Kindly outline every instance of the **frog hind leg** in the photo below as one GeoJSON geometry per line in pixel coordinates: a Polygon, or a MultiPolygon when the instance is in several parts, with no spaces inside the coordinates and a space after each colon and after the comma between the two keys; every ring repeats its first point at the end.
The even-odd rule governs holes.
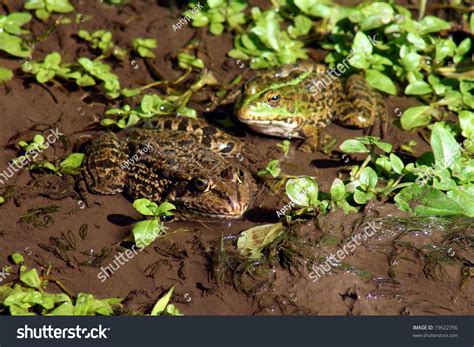
{"type": "Polygon", "coordinates": [[[382,138],[386,132],[387,122],[387,115],[383,98],[381,94],[370,87],[362,76],[358,75],[351,75],[344,84],[344,92],[340,95],[345,95],[348,97],[336,102],[336,118],[338,122],[343,125],[360,128],[365,128],[372,127],[376,122],[380,122],[380,130],[382,138]]]}
{"type": "Polygon", "coordinates": [[[113,195],[123,192],[127,180],[128,154],[128,149],[124,141],[117,138],[114,134],[107,133],[94,140],[88,149],[84,158],[83,173],[83,178],[89,191],[95,193],[105,195],[113,195]]]}

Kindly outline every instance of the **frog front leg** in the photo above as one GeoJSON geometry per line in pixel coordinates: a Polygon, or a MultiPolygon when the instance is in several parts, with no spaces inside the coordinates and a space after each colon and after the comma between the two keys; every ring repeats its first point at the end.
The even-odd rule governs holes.
{"type": "Polygon", "coordinates": [[[316,152],[320,149],[322,145],[321,136],[321,128],[316,125],[311,123],[304,125],[300,128],[302,135],[305,139],[303,143],[299,147],[298,149],[304,152],[308,153],[312,153],[316,152]]]}
{"type": "Polygon", "coordinates": [[[344,99],[335,102],[335,119],[342,125],[360,128],[367,128],[373,126],[376,122],[380,122],[381,134],[383,138],[388,122],[383,98],[380,93],[371,88],[362,76],[358,75],[351,75],[344,84],[344,90],[340,95],[348,96],[344,99]]]}

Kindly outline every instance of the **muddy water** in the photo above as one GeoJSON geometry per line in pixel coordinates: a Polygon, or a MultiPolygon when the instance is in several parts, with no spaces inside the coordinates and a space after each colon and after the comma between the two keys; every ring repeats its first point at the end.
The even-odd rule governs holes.
{"type": "MultiPolygon", "coordinates": [[[[0,209],[0,267],[8,263],[8,255],[15,251],[22,252],[28,264],[44,269],[51,267],[51,274],[73,293],[88,292],[101,297],[126,296],[126,312],[146,312],[167,287],[175,286],[174,302],[186,315],[243,315],[318,314],[323,315],[372,314],[376,315],[473,314],[473,283],[462,275],[473,262],[472,220],[416,220],[403,214],[390,204],[374,204],[359,213],[346,216],[340,211],[312,220],[301,220],[289,227],[285,236],[257,263],[246,262],[235,252],[235,234],[254,226],[277,221],[277,211],[288,203],[281,192],[273,193],[260,181],[255,203],[243,220],[228,224],[214,223],[170,223],[171,234],[134,256],[103,282],[99,276],[101,269],[113,263],[121,248],[121,241],[129,235],[131,226],[140,216],[124,196],[92,196],[90,208],[70,197],[56,201],[46,196],[67,189],[67,182],[57,177],[33,175],[23,169],[6,182],[11,197],[0,209]],[[344,248],[355,237],[360,243],[314,282],[313,267],[322,265],[330,255],[344,248]],[[374,223],[378,232],[366,239],[356,237],[364,232],[367,223],[374,223]]],[[[16,78],[5,86],[0,86],[0,146],[0,173],[17,153],[9,146],[21,138],[31,138],[33,133],[58,127],[65,137],[44,152],[52,160],[62,158],[87,136],[94,136],[99,130],[97,123],[107,105],[94,91],[84,98],[85,92],[74,88],[42,87],[26,79],[16,78]]],[[[164,79],[176,79],[181,73],[173,68],[171,59],[197,32],[189,26],[174,33],[172,25],[180,15],[149,0],[119,8],[86,1],[75,1],[76,8],[83,14],[102,14],[80,26],[90,31],[105,28],[112,31],[119,45],[125,46],[136,36],[157,37],[159,47],[154,65],[164,79]]],[[[286,174],[316,176],[322,190],[327,190],[341,168],[362,158],[347,158],[336,152],[330,156],[319,153],[309,155],[296,150],[298,143],[294,142],[288,155],[284,156],[276,146],[281,140],[260,136],[235,123],[231,130],[252,148],[253,161],[246,157],[244,162],[253,172],[265,166],[270,159],[279,159],[286,174]]],[[[244,69],[225,55],[232,45],[232,37],[227,34],[215,37],[200,31],[202,58],[221,83],[227,84],[244,69]]],[[[37,44],[34,55],[35,60],[54,50],[61,51],[64,61],[72,61],[78,56],[93,56],[74,37],[79,25],[61,26],[46,40],[37,44]]],[[[142,59],[135,59],[113,66],[124,86],[129,87],[153,83],[153,78],[142,59]]],[[[429,148],[419,135],[402,132],[391,125],[386,140],[395,146],[413,139],[418,140],[417,155],[429,148]]],[[[414,99],[391,97],[386,100],[387,112],[394,123],[402,110],[417,103],[414,99]]],[[[365,132],[331,125],[328,130],[339,144],[347,138],[359,136],[365,132]]],[[[205,115],[213,124],[228,116],[232,108],[222,108],[205,115]]],[[[0,65],[18,69],[19,62],[0,56],[0,65]]],[[[35,20],[30,29],[38,36],[46,27],[35,20]]],[[[19,10],[21,2],[9,1],[19,10]]]]}

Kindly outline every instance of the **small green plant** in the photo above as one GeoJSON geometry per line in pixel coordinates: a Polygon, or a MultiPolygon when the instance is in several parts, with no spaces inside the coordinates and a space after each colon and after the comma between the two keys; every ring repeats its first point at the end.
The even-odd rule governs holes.
{"type": "Polygon", "coordinates": [[[234,40],[234,48],[228,53],[231,58],[245,60],[250,60],[250,67],[253,69],[262,69],[281,65],[294,63],[299,59],[303,59],[307,58],[306,50],[303,47],[304,45],[302,41],[296,39],[292,39],[288,31],[281,29],[280,25],[283,21],[282,17],[272,9],[267,10],[263,12],[258,8],[254,7],[251,11],[253,21],[244,33],[237,35],[234,40]]]}
{"type": "Polygon", "coordinates": [[[27,73],[30,73],[36,76],[36,80],[41,83],[45,83],[50,81],[56,77],[56,76],[65,79],[77,79],[81,78],[81,73],[78,71],[74,71],[72,66],[67,64],[61,64],[61,55],[57,52],[53,52],[48,54],[42,62],[27,61],[22,64],[22,70],[27,73]]]}
{"type": "Polygon", "coordinates": [[[60,173],[65,174],[67,174],[76,175],[80,173],[81,168],[84,157],[84,153],[71,153],[71,154],[67,156],[64,160],[60,162],[59,169],[60,173]]]}
{"type": "Polygon", "coordinates": [[[29,170],[40,169],[45,169],[54,172],[58,171],[55,165],[48,161],[42,153],[45,150],[49,147],[49,143],[47,143],[42,135],[38,134],[29,142],[22,140],[19,141],[18,144],[24,153],[24,154],[13,160],[13,163],[20,166],[24,166],[26,165],[29,170]]]}
{"type": "Polygon", "coordinates": [[[56,12],[57,13],[68,13],[74,11],[74,7],[70,4],[69,0],[26,0],[24,5],[25,9],[30,10],[35,10],[35,13],[38,18],[44,21],[46,21],[52,13],[56,12]]]}
{"type": "Polygon", "coordinates": [[[133,40],[133,49],[143,58],[155,58],[155,53],[151,50],[157,48],[157,42],[155,39],[149,38],[137,38],[133,40]]]}
{"type": "Polygon", "coordinates": [[[145,216],[149,216],[152,218],[146,220],[137,222],[132,228],[132,232],[135,242],[138,247],[143,248],[150,244],[159,236],[165,232],[165,227],[161,219],[163,217],[169,217],[173,215],[172,210],[176,209],[173,204],[166,202],[161,203],[159,206],[157,204],[146,199],[136,199],[133,204],[134,208],[140,213],[145,216]]]}
{"type": "MultiPolygon", "coordinates": [[[[79,293],[75,299],[64,293],[49,293],[45,291],[49,282],[60,283],[47,275],[41,276],[35,268],[28,269],[25,265],[20,265],[19,270],[19,280],[0,286],[0,310],[5,311],[12,315],[19,315],[70,316],[74,315],[78,316],[95,315],[113,315],[121,306],[120,304],[123,299],[118,298],[100,299],[96,299],[92,294],[79,293]]],[[[24,262],[23,257],[18,253],[13,253],[12,258],[16,264],[20,264],[24,262]]]]}
{"type": "Polygon", "coordinates": [[[281,172],[281,169],[278,160],[273,160],[269,162],[266,168],[258,171],[258,175],[260,176],[264,176],[268,174],[275,178],[279,176],[281,172]]]}
{"type": "Polygon", "coordinates": [[[204,8],[196,11],[198,3],[192,1],[189,5],[191,10],[186,11],[184,15],[192,19],[192,25],[198,27],[209,26],[209,31],[214,35],[220,35],[227,28],[230,30],[243,30],[239,27],[246,22],[246,17],[244,11],[247,6],[247,1],[243,0],[230,0],[226,1],[222,0],[207,0],[204,8]]]}
{"type": "Polygon", "coordinates": [[[175,305],[169,303],[170,300],[174,290],[174,287],[171,287],[168,292],[159,299],[154,306],[150,314],[152,316],[170,315],[171,316],[182,316],[183,314],[177,309],[175,305]]]}
{"type": "Polygon", "coordinates": [[[283,140],[281,143],[277,144],[277,148],[278,147],[283,151],[284,155],[287,155],[290,149],[291,143],[291,141],[287,140],[283,140]]]}
{"type": "Polygon", "coordinates": [[[92,33],[85,30],[80,30],[77,35],[84,40],[90,43],[91,47],[101,52],[101,56],[96,59],[101,59],[106,58],[112,55],[121,60],[124,60],[127,54],[126,50],[116,45],[113,41],[112,32],[103,30],[98,30],[92,33]]]}
{"type": "Polygon", "coordinates": [[[87,86],[95,84],[94,79],[89,78],[91,76],[100,81],[101,81],[107,96],[113,99],[119,97],[121,93],[120,81],[117,75],[111,72],[110,66],[98,60],[93,61],[84,57],[80,57],[78,61],[80,65],[90,76],[82,76],[80,80],[77,80],[78,85],[83,86],[87,86]]]}
{"type": "Polygon", "coordinates": [[[7,53],[16,57],[25,58],[31,56],[31,49],[23,40],[20,36],[30,32],[21,28],[21,27],[29,22],[32,18],[29,13],[21,12],[16,12],[5,16],[0,14],[0,51],[4,51],[7,53]]]}
{"type": "Polygon", "coordinates": [[[181,68],[186,69],[191,69],[193,68],[202,69],[205,67],[204,63],[201,59],[187,53],[183,52],[182,52],[178,54],[178,63],[181,68]]]}
{"type": "Polygon", "coordinates": [[[12,79],[13,77],[13,72],[10,70],[6,68],[2,67],[0,67],[0,83],[3,83],[8,81],[12,79]]]}

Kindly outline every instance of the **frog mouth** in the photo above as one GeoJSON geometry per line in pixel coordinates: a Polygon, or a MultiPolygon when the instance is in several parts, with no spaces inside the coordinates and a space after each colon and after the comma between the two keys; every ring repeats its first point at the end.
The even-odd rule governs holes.
{"type": "Polygon", "coordinates": [[[293,137],[298,138],[300,137],[298,131],[296,131],[298,124],[289,120],[271,120],[268,119],[264,120],[245,120],[244,124],[246,124],[253,130],[257,132],[269,135],[283,137],[293,137]]]}

